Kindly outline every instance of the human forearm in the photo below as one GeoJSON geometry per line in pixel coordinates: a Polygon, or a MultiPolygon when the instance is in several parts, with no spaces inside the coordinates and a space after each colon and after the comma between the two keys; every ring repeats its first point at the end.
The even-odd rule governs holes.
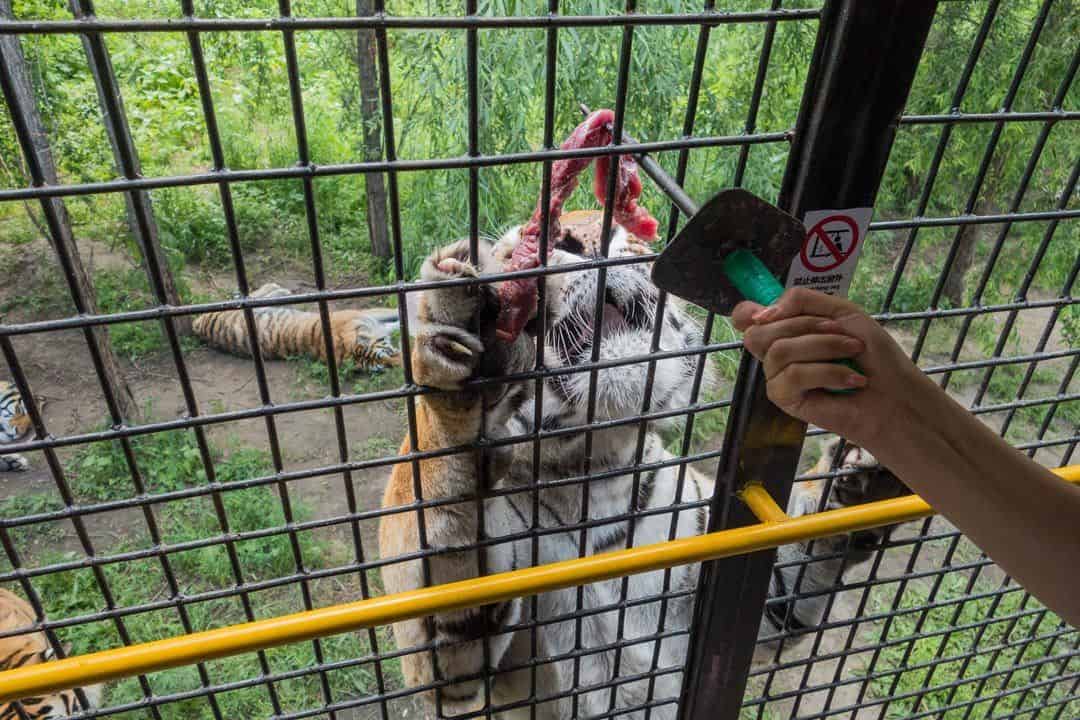
{"type": "Polygon", "coordinates": [[[991,429],[967,412],[925,376],[916,381],[887,441],[869,449],[909,486],[976,543],[1007,572],[1071,624],[1080,624],[1080,591],[1074,571],[1080,552],[1080,488],[1070,485],[1003,442],[991,429]]]}
{"type": "Polygon", "coordinates": [[[920,372],[885,330],[857,306],[845,300],[795,288],[768,308],[742,302],[732,314],[736,327],[744,332],[744,345],[763,362],[770,399],[789,414],[832,431],[865,448],[960,529],[1047,606],[1073,624],[1080,624],[1080,579],[1075,571],[1080,553],[1080,488],[1071,486],[1019,453],[920,372]],[[860,375],[827,360],[853,357],[864,372],[860,375]],[[857,388],[855,393],[837,394],[823,392],[822,388],[857,388]]]}

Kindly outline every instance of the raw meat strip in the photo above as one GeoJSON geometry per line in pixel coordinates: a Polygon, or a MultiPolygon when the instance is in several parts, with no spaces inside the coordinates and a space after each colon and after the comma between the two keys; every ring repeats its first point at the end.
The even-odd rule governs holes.
{"type": "MultiPolygon", "coordinates": [[[[614,220],[639,239],[650,241],[655,239],[659,222],[636,203],[642,189],[635,160],[629,155],[619,155],[617,159],[617,174],[613,213],[614,220]]],[[[505,281],[500,288],[501,310],[497,327],[498,337],[506,342],[514,340],[536,311],[537,298],[536,277],[505,281]]],[[[562,233],[559,221],[564,204],[578,184],[578,176],[591,162],[591,158],[570,158],[555,161],[552,165],[551,193],[549,209],[548,251],[552,249],[562,233]]],[[[593,112],[579,125],[561,146],[563,150],[606,146],[611,142],[614,113],[609,109],[601,109],[593,112]]],[[[539,252],[542,204],[542,196],[532,217],[522,230],[520,239],[504,269],[508,271],[530,269],[540,265],[539,252]]],[[[611,166],[611,155],[597,158],[593,187],[596,198],[603,205],[605,200],[608,176],[611,166]]]]}

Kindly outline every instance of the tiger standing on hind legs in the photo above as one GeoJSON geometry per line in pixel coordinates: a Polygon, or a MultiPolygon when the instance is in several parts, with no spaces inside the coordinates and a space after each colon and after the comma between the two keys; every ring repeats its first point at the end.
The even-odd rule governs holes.
{"type": "MultiPolygon", "coordinates": [[[[583,484],[564,481],[582,476],[586,459],[584,426],[588,419],[589,371],[545,376],[540,428],[550,434],[540,440],[539,483],[533,488],[533,442],[419,460],[422,500],[440,504],[415,511],[411,463],[396,464],[384,494],[383,507],[399,509],[380,520],[380,547],[384,588],[390,593],[476,577],[482,563],[488,575],[578,557],[583,494],[587,491],[586,555],[657,542],[702,533],[707,525],[707,508],[686,506],[712,497],[713,480],[688,465],[684,475],[657,433],[664,421],[652,424],[639,463],[654,470],[639,471],[636,487],[637,424],[592,429],[591,479],[583,484]],[[392,561],[420,551],[417,513],[422,512],[430,554],[427,579],[421,560],[392,561]],[[542,532],[535,558],[530,533],[542,532]],[[483,528],[477,510],[477,497],[483,497],[483,528]],[[631,528],[627,513],[638,513],[631,528]]],[[[580,641],[576,632],[577,588],[545,593],[537,597],[536,718],[562,720],[575,714],[582,718],[608,713],[612,702],[621,717],[641,720],[651,702],[650,718],[674,719],[681,683],[691,617],[698,565],[672,568],[664,625],[659,627],[661,596],[665,591],[663,570],[630,576],[621,636],[618,630],[621,578],[584,586],[580,641]],[[614,647],[621,646],[617,673],[614,647]],[[648,678],[656,676],[651,699],[648,678]],[[581,657],[576,678],[574,657],[581,657]]],[[[419,295],[412,361],[416,382],[443,391],[417,397],[417,450],[424,452],[476,443],[486,408],[485,436],[490,440],[534,433],[533,381],[466,387],[468,379],[501,377],[533,368],[534,340],[522,334],[510,343],[496,341],[499,296],[491,284],[431,289],[419,295]]],[[[393,629],[399,649],[424,648],[401,659],[407,686],[420,686],[440,679],[439,710],[448,717],[483,709],[489,690],[495,718],[530,718],[532,693],[531,600],[514,600],[397,623],[393,629]]],[[[661,322],[661,349],[688,354],[656,360],[651,409],[656,413],[688,407],[702,333],[681,302],[669,297],[662,320],[656,315],[658,291],[649,278],[647,263],[609,266],[602,315],[601,361],[644,356],[650,353],[654,322],[661,322]]],[[[544,364],[554,370],[579,366],[591,359],[597,282],[594,269],[554,273],[546,278],[544,364]]],[[[808,564],[798,589],[818,594],[807,599],[781,599],[785,612],[762,623],[765,634],[771,622],[820,624],[826,595],[844,567],[847,536],[815,541],[816,552],[828,558],[808,564]]],[[[643,402],[648,362],[599,369],[596,379],[595,422],[616,421],[639,416],[643,402]]],[[[500,270],[518,239],[515,227],[493,248],[482,244],[478,266],[470,264],[467,241],[434,251],[421,268],[422,282],[476,277],[500,270]]],[[[599,257],[600,214],[577,218],[554,246],[548,265],[559,268],[599,257]]],[[[794,488],[789,510],[795,516],[816,511],[822,483],[803,483],[794,488]]],[[[617,225],[612,229],[609,258],[641,253],[641,242],[617,225]]],[[[770,597],[780,598],[795,585],[793,578],[770,589],[770,597]]],[[[863,484],[856,484],[843,499],[858,502],[863,484]]],[[[805,547],[793,546],[786,557],[805,557],[805,547]]],[[[412,451],[406,439],[400,452],[412,451]]]]}

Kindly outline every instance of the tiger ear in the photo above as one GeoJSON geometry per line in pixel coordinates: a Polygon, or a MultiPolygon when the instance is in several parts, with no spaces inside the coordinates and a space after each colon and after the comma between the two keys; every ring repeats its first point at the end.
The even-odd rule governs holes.
{"type": "Polygon", "coordinates": [[[73,647],[72,643],[68,642],[62,642],[61,647],[62,651],[65,657],[70,656],[72,653],[73,647]]]}
{"type": "Polygon", "coordinates": [[[35,402],[40,413],[40,411],[44,408],[48,401],[46,396],[40,395],[36,395],[35,398],[35,402]]]}

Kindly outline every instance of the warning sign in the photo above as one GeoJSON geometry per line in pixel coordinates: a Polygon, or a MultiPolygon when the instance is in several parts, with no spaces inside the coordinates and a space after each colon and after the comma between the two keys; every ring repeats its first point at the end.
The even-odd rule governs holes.
{"type": "Polygon", "coordinates": [[[808,212],[803,219],[807,232],[800,254],[792,263],[787,280],[787,287],[806,287],[828,293],[846,296],[852,279],[873,212],[873,208],[857,208],[844,210],[824,210],[808,212]]]}

